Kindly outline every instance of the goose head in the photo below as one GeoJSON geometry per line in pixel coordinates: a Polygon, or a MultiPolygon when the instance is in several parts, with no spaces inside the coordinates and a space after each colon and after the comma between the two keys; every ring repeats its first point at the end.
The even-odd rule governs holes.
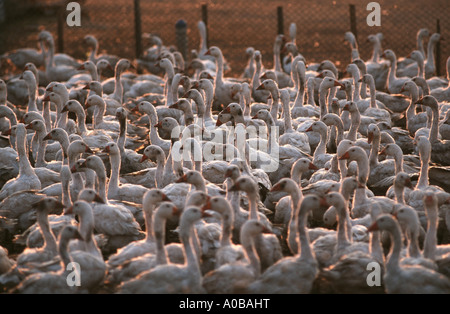
{"type": "Polygon", "coordinates": [[[202,208],[203,211],[210,209],[215,211],[222,215],[227,214],[229,215],[231,212],[231,206],[229,201],[221,196],[215,196],[210,198],[202,208]]]}
{"type": "Polygon", "coordinates": [[[223,57],[221,49],[216,46],[211,46],[205,53],[205,55],[210,55],[217,59],[223,57]]]}
{"type": "Polygon", "coordinates": [[[271,115],[269,111],[265,109],[261,109],[251,118],[254,119],[258,119],[262,120],[267,124],[269,124],[274,121],[273,120],[271,115]]]}
{"type": "Polygon", "coordinates": [[[313,122],[310,126],[305,132],[317,132],[322,135],[323,134],[327,135],[327,125],[323,122],[319,120],[320,121],[317,121],[313,122]]]}
{"type": "Polygon", "coordinates": [[[396,59],[396,55],[393,50],[389,49],[385,50],[382,54],[381,57],[386,59],[392,62],[390,63],[393,64],[396,59]]]}
{"type": "Polygon", "coordinates": [[[108,153],[110,155],[119,155],[120,153],[120,151],[118,145],[114,142],[110,142],[108,143],[107,143],[103,150],[103,152],[108,153]]]}
{"type": "Polygon", "coordinates": [[[46,128],[45,129],[45,124],[42,120],[38,119],[37,119],[35,120],[34,120],[27,125],[26,124],[26,129],[31,129],[35,131],[40,132],[40,131],[45,132],[46,128]]]}
{"type": "Polygon", "coordinates": [[[237,179],[235,183],[229,190],[230,191],[243,191],[249,194],[253,195],[257,195],[258,191],[258,187],[256,183],[253,179],[248,176],[241,176],[241,177],[237,179]]]}
{"type": "Polygon", "coordinates": [[[23,123],[28,124],[32,122],[34,120],[40,120],[44,121],[44,119],[41,113],[32,111],[26,113],[21,117],[20,122],[23,123]]]}
{"type": "Polygon", "coordinates": [[[52,102],[56,104],[61,103],[61,99],[59,95],[60,94],[58,94],[54,92],[46,92],[44,96],[43,101],[48,101],[52,102]]]}
{"type": "Polygon", "coordinates": [[[176,102],[169,106],[169,108],[181,110],[184,112],[185,112],[190,109],[191,109],[191,105],[190,101],[184,98],[181,98],[176,102]]]}
{"type": "Polygon", "coordinates": [[[166,201],[169,202],[171,201],[164,192],[163,192],[159,189],[153,188],[146,192],[145,193],[143,197],[143,206],[144,210],[147,208],[152,208],[152,206],[151,205],[159,203],[166,201]]]}
{"type": "Polygon", "coordinates": [[[177,180],[176,183],[183,183],[181,182],[189,183],[195,185],[204,182],[204,179],[201,173],[195,170],[189,170],[189,171],[177,180]]]}
{"type": "Polygon", "coordinates": [[[414,189],[413,185],[412,184],[410,176],[407,173],[403,172],[399,172],[396,176],[394,180],[394,186],[401,187],[401,188],[406,187],[411,188],[409,189],[414,189]]]}
{"type": "Polygon", "coordinates": [[[68,135],[66,131],[64,129],[60,128],[54,128],[42,139],[45,140],[56,140],[60,141],[64,139],[64,138],[68,139],[68,135]]]}
{"type": "Polygon", "coordinates": [[[78,200],[82,200],[90,203],[95,202],[103,204],[105,204],[105,200],[102,199],[99,194],[95,192],[95,190],[89,188],[85,188],[79,192],[78,199],[78,200]]]}
{"type": "Polygon", "coordinates": [[[277,96],[274,98],[277,98],[278,94],[278,85],[275,80],[271,79],[266,79],[255,89],[258,90],[269,90],[272,95],[272,97],[277,96]]]}
{"type": "Polygon", "coordinates": [[[61,113],[66,112],[73,112],[79,114],[85,113],[84,112],[84,110],[81,104],[76,100],[70,100],[66,102],[65,106],[61,109],[61,113]]]}
{"type": "Polygon", "coordinates": [[[172,202],[168,201],[163,201],[158,207],[155,211],[155,216],[157,216],[163,219],[169,219],[173,217],[180,216],[181,212],[172,202]]]}
{"type": "Polygon", "coordinates": [[[272,187],[271,192],[280,191],[286,192],[290,194],[299,190],[299,188],[295,181],[289,178],[283,178],[272,187]]]}
{"type": "Polygon", "coordinates": [[[422,53],[418,50],[415,50],[411,52],[407,57],[413,60],[419,64],[423,64],[424,60],[422,53]]]}
{"type": "Polygon", "coordinates": [[[105,177],[106,175],[104,163],[100,157],[96,155],[87,156],[82,165],[82,167],[85,167],[91,169],[95,171],[98,177],[105,177]]]}
{"type": "Polygon", "coordinates": [[[438,102],[435,97],[434,97],[431,95],[427,95],[423,97],[416,101],[416,104],[418,104],[429,107],[433,110],[439,110],[439,106],[438,102]]]}
{"type": "Polygon", "coordinates": [[[58,236],[58,241],[60,249],[61,251],[61,247],[63,247],[68,244],[71,239],[77,239],[83,241],[83,238],[76,226],[69,225],[65,225],[58,236]]]}
{"type": "Polygon", "coordinates": [[[73,154],[77,154],[88,153],[93,154],[93,152],[86,143],[81,140],[75,140],[69,144],[68,151],[69,155],[73,154]]]}
{"type": "Polygon", "coordinates": [[[331,77],[324,77],[321,83],[320,84],[320,89],[322,90],[331,88],[335,86],[344,87],[344,85],[335,79],[331,77]]]}
{"type": "Polygon", "coordinates": [[[254,238],[258,235],[264,233],[272,233],[263,223],[255,219],[248,219],[242,226],[240,237],[241,237],[241,243],[248,241],[248,239],[250,239],[254,238]]]}
{"type": "Polygon", "coordinates": [[[232,85],[230,91],[231,89],[231,98],[234,99],[237,94],[242,92],[242,84],[238,83],[236,83],[232,85]]]}
{"type": "Polygon", "coordinates": [[[85,172],[87,168],[85,166],[85,159],[81,158],[74,162],[70,170],[71,170],[72,173],[81,172],[85,172]]]}
{"type": "Polygon", "coordinates": [[[135,67],[130,61],[130,60],[123,58],[118,61],[115,68],[116,75],[122,73],[122,72],[127,70],[130,68],[135,69],[135,67]]]}
{"type": "Polygon", "coordinates": [[[142,162],[148,159],[152,160],[152,161],[160,159],[165,160],[165,154],[161,147],[160,147],[156,145],[150,145],[145,148],[141,159],[140,162],[142,162]]]}
{"type": "MultiPolygon", "coordinates": [[[[368,74],[365,62],[361,59],[359,58],[355,58],[357,59],[353,59],[352,62],[353,63],[357,66],[360,72],[363,76],[368,74]]],[[[364,81],[364,83],[369,84],[369,83],[364,81]]],[[[368,78],[367,78],[365,79],[370,79],[368,78]]],[[[370,73],[369,75],[371,76],[370,73]]]]}
{"type": "Polygon", "coordinates": [[[78,68],[78,70],[86,70],[90,72],[95,72],[97,69],[95,64],[91,61],[84,61],[78,68]]]}
{"type": "Polygon", "coordinates": [[[358,106],[357,106],[356,102],[350,101],[348,102],[344,105],[343,110],[349,111],[350,113],[359,112],[358,106]]]}
{"type": "Polygon", "coordinates": [[[348,159],[352,161],[355,160],[357,161],[364,158],[367,159],[367,155],[363,148],[357,146],[353,146],[342,155],[339,157],[339,161],[340,160],[348,159]]]}
{"type": "Polygon", "coordinates": [[[435,192],[430,191],[426,191],[423,196],[423,200],[428,216],[430,213],[435,214],[436,214],[438,210],[438,197],[437,197],[435,192]]]}
{"type": "Polygon", "coordinates": [[[50,197],[45,197],[40,200],[36,202],[33,204],[33,208],[34,208],[39,212],[50,214],[59,214],[62,209],[64,208],[64,204],[54,198],[50,197]]]}
{"type": "Polygon", "coordinates": [[[206,193],[202,191],[194,191],[193,193],[189,195],[188,199],[186,201],[186,206],[190,206],[191,205],[201,207],[208,203],[210,199],[210,196],[206,193]]]}
{"type": "Polygon", "coordinates": [[[98,42],[96,38],[92,35],[86,35],[83,40],[85,45],[92,49],[96,49],[98,46],[98,42]]]}
{"type": "Polygon", "coordinates": [[[415,232],[419,232],[420,224],[419,217],[417,211],[412,208],[413,207],[407,206],[402,206],[398,208],[397,208],[394,213],[394,217],[396,217],[400,225],[405,229],[411,230],[411,232],[413,228],[415,232]]]}
{"type": "Polygon", "coordinates": [[[28,70],[26,70],[21,74],[20,79],[23,79],[26,83],[29,89],[30,88],[35,88],[36,86],[36,79],[35,75],[32,71],[28,70]]]}
{"type": "Polygon", "coordinates": [[[291,169],[291,177],[294,178],[300,174],[301,173],[307,172],[309,170],[318,170],[318,167],[312,163],[309,159],[305,158],[300,158],[299,160],[295,161],[291,169]]]}
{"type": "Polygon", "coordinates": [[[98,72],[101,73],[102,73],[107,70],[112,71],[114,71],[114,69],[108,60],[104,59],[99,59],[101,60],[98,60],[96,64],[95,63],[98,72]]]}
{"type": "Polygon", "coordinates": [[[360,82],[361,82],[369,85],[373,83],[374,81],[373,76],[370,74],[365,74],[361,77],[360,82]]]}
{"type": "Polygon", "coordinates": [[[127,117],[128,117],[128,113],[126,109],[122,107],[120,107],[116,109],[116,111],[115,115],[117,120],[122,121],[126,121],[127,117]]]}
{"type": "Polygon", "coordinates": [[[242,116],[242,110],[241,106],[237,103],[231,103],[222,111],[225,113],[229,113],[234,116],[234,115],[238,115],[241,114],[242,116]]]}
{"type": "Polygon", "coordinates": [[[437,33],[434,33],[434,35],[433,33],[429,39],[429,41],[434,43],[439,41],[441,38],[441,34],[437,33]]]}
{"type": "Polygon", "coordinates": [[[165,131],[170,131],[175,129],[176,127],[179,131],[179,124],[176,119],[175,119],[171,117],[166,117],[162,119],[159,122],[153,126],[160,128],[165,131]]]}
{"type": "Polygon", "coordinates": [[[238,165],[233,164],[229,164],[225,172],[225,178],[231,178],[231,179],[234,183],[240,176],[242,172],[238,166],[238,165]]]}
{"type": "Polygon", "coordinates": [[[86,99],[85,108],[88,108],[92,106],[106,107],[106,105],[105,101],[101,96],[97,95],[91,95],[86,99]]]}
{"type": "Polygon", "coordinates": [[[377,125],[373,123],[371,123],[368,127],[368,138],[367,140],[369,144],[371,144],[374,138],[377,137],[379,138],[380,136],[380,131],[377,125]]]}
{"type": "Polygon", "coordinates": [[[368,229],[369,232],[380,230],[380,231],[384,230],[389,231],[395,230],[394,229],[399,227],[398,222],[391,215],[387,214],[381,214],[376,220],[368,229]]]}
{"type": "Polygon", "coordinates": [[[394,156],[403,155],[403,153],[401,149],[397,144],[393,143],[390,143],[386,145],[379,154],[379,155],[383,155],[394,156]]]}
{"type": "Polygon", "coordinates": [[[342,120],[337,114],[333,113],[328,113],[323,116],[321,121],[327,126],[336,126],[341,125],[343,129],[343,124],[342,120]]]}
{"type": "Polygon", "coordinates": [[[92,215],[92,209],[91,205],[87,202],[83,200],[78,200],[70,207],[65,209],[64,214],[67,215],[72,214],[80,216],[92,215]]]}

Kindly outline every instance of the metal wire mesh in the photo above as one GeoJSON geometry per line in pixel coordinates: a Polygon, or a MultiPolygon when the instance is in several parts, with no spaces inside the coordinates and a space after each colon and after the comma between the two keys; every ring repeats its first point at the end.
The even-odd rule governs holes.
{"type": "MultiPolygon", "coordinates": [[[[350,51],[347,44],[343,44],[344,33],[350,30],[349,4],[354,3],[356,20],[357,35],[361,57],[367,61],[371,56],[372,48],[366,41],[367,35],[380,32],[384,33],[383,48],[393,49],[398,56],[405,56],[415,48],[415,34],[421,28],[428,28],[431,33],[437,32],[437,19],[443,39],[449,37],[450,22],[448,4],[446,0],[435,0],[426,3],[422,0],[398,0],[394,2],[386,0],[379,0],[382,14],[380,27],[369,27],[366,22],[366,17],[370,12],[365,9],[367,4],[349,0],[340,1],[324,0],[283,1],[269,0],[246,1],[234,0],[221,1],[205,0],[194,0],[182,2],[171,0],[108,0],[100,1],[90,0],[78,1],[82,9],[82,27],[68,27],[65,22],[66,11],[65,6],[68,1],[44,0],[27,0],[19,1],[6,0],[0,1],[5,9],[6,18],[0,29],[0,53],[23,47],[37,47],[37,36],[40,28],[44,28],[53,33],[55,37],[62,36],[57,49],[82,60],[87,58],[87,51],[81,41],[86,34],[94,34],[99,42],[100,50],[123,57],[134,59],[139,51],[136,38],[141,38],[141,34],[136,34],[136,25],[137,17],[141,22],[141,33],[151,33],[159,36],[167,46],[176,46],[175,23],[181,19],[187,23],[188,51],[199,48],[200,38],[196,22],[207,18],[208,44],[220,47],[232,70],[227,75],[240,76],[247,62],[244,49],[251,46],[261,51],[263,58],[263,63],[266,68],[273,68],[273,45],[275,37],[279,31],[279,17],[277,8],[283,7],[282,28],[287,35],[290,23],[297,24],[297,46],[308,62],[319,62],[326,59],[336,62],[338,68],[343,69],[350,60],[350,51]],[[135,10],[137,2],[140,9],[135,10]],[[57,10],[58,4],[63,10],[57,10]],[[58,29],[58,17],[61,24],[58,29]]],[[[441,74],[445,74],[445,62],[450,53],[450,44],[445,40],[440,42],[440,53],[439,66],[441,74]]],[[[141,43],[143,49],[147,48],[149,44],[144,37],[141,43]]]]}

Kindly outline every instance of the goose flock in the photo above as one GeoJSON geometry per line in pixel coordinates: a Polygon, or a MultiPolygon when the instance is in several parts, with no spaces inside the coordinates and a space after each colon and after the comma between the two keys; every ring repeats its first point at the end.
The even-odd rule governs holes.
{"type": "Polygon", "coordinates": [[[290,26],[290,36],[279,35],[274,39],[274,68],[264,67],[261,52],[251,47],[241,53],[249,62],[239,78],[224,76],[230,67],[219,46],[206,47],[205,24],[198,23],[202,43],[189,61],[158,37],[150,34],[152,45],[140,59],[132,60],[108,54],[98,55],[99,45],[95,37],[88,34],[80,44],[86,48],[87,60],[79,60],[67,54],[55,54],[53,34],[44,30],[37,35],[41,50],[26,48],[6,53],[1,57],[16,67],[17,71],[0,81],[0,292],[5,293],[119,293],[198,294],[419,293],[450,293],[450,122],[450,56],[447,60],[447,77],[436,77],[434,49],[441,36],[422,29],[417,32],[417,46],[408,56],[398,57],[392,49],[381,50],[383,34],[370,35],[367,40],[374,45],[371,59],[363,60],[353,33],[342,34],[350,46],[348,65],[342,73],[331,60],[308,64],[296,43],[295,24],[290,26]],[[378,273],[372,273],[370,265],[378,265],[378,273]]]}

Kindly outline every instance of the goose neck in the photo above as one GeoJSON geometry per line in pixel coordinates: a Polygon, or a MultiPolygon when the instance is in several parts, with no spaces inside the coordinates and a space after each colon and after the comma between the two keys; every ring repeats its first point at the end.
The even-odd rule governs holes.
{"type": "Polygon", "coordinates": [[[57,251],[57,243],[55,238],[50,228],[47,212],[37,211],[37,221],[40,228],[44,240],[44,244],[43,247],[44,251],[47,251],[56,253],[57,251]]]}
{"type": "MultiPolygon", "coordinates": [[[[148,242],[154,240],[156,244],[156,248],[157,250],[156,255],[157,265],[163,265],[168,263],[166,251],[164,246],[165,236],[165,231],[166,219],[161,217],[157,213],[154,218],[154,228],[150,227],[147,232],[146,241],[148,242]],[[154,237],[152,234],[154,231],[154,237]]],[[[152,217],[149,217],[150,223],[147,225],[151,225],[151,221],[152,217]]]]}
{"type": "Polygon", "coordinates": [[[400,257],[400,254],[402,246],[401,233],[400,227],[396,223],[393,228],[389,230],[393,244],[392,248],[391,246],[391,251],[386,264],[387,272],[391,273],[395,273],[399,271],[400,267],[399,261],[400,257]]]}

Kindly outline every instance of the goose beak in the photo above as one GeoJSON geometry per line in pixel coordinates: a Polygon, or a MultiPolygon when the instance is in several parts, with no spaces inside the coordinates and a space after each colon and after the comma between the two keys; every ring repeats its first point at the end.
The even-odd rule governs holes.
{"type": "Polygon", "coordinates": [[[423,97],[421,98],[414,103],[416,104],[423,104],[423,97]]]}
{"type": "Polygon", "coordinates": [[[49,95],[45,95],[45,98],[44,96],[43,101],[50,101],[50,99],[49,95]]]}
{"type": "Polygon", "coordinates": [[[85,65],[83,64],[79,66],[77,70],[85,70],[85,65]]]}
{"type": "Polygon", "coordinates": [[[377,223],[376,221],[368,228],[368,232],[370,232],[374,231],[379,230],[379,228],[377,223]]]}
{"type": "MultiPolygon", "coordinates": [[[[93,154],[93,152],[87,145],[85,151],[87,153],[93,154]]],[[[109,150],[109,147],[108,148],[109,150]]]]}
{"type": "Polygon", "coordinates": [[[69,111],[68,110],[68,106],[64,106],[61,111],[61,113],[69,111]]]}
{"type": "Polygon", "coordinates": [[[276,184],[271,188],[270,192],[280,191],[281,190],[281,186],[280,184],[276,184]]]}
{"type": "Polygon", "coordinates": [[[338,86],[342,88],[344,88],[344,85],[338,81],[336,79],[334,82],[334,86],[338,86]]]}
{"type": "Polygon", "coordinates": [[[185,173],[183,176],[179,178],[176,182],[177,183],[187,182],[187,176],[185,173]]]}
{"type": "Polygon", "coordinates": [[[312,125],[304,132],[309,132],[313,131],[312,125]]]}
{"type": "Polygon", "coordinates": [[[379,56],[382,58],[386,58],[386,54],[384,52],[379,56]]]}
{"type": "Polygon", "coordinates": [[[141,163],[148,159],[147,155],[143,154],[141,159],[140,160],[141,163]]]}
{"type": "Polygon", "coordinates": [[[181,211],[174,205],[172,209],[172,215],[175,216],[179,216],[181,215],[181,211]]]}
{"type": "Polygon", "coordinates": [[[373,140],[374,136],[373,132],[369,132],[368,135],[368,144],[372,144],[371,143],[373,140]]]}
{"type": "Polygon", "coordinates": [[[91,105],[89,101],[86,101],[85,104],[85,106],[84,106],[86,109],[90,107],[91,105]]]}
{"type": "Polygon", "coordinates": [[[178,102],[175,103],[169,106],[169,108],[174,109],[179,109],[178,103],[179,104],[178,102]]]}
{"type": "Polygon", "coordinates": [[[12,128],[11,130],[11,128],[3,132],[3,135],[11,135],[12,128]]]}
{"type": "Polygon", "coordinates": [[[103,198],[100,197],[100,195],[96,194],[94,198],[94,201],[102,204],[105,204],[105,200],[104,202],[103,198]]]}
{"type": "Polygon", "coordinates": [[[53,91],[53,86],[52,86],[48,88],[47,87],[46,91],[51,92],[53,91]]]}
{"type": "Polygon", "coordinates": [[[24,127],[27,129],[32,129],[32,124],[30,124],[32,123],[28,124],[24,127]]]}
{"type": "Polygon", "coordinates": [[[256,115],[251,118],[253,119],[258,119],[258,115],[256,115]]]}
{"type": "Polygon", "coordinates": [[[161,128],[162,126],[162,122],[161,121],[159,122],[158,123],[154,125],[154,127],[161,128]]]}
{"type": "Polygon", "coordinates": [[[75,166],[75,165],[71,167],[71,173],[76,173],[77,172],[77,168],[75,166]]]}
{"type": "Polygon", "coordinates": [[[136,106],[134,107],[129,111],[134,112],[139,112],[139,106],[136,106]]]}
{"type": "Polygon", "coordinates": [[[74,214],[73,213],[73,206],[68,207],[70,208],[66,208],[65,212],[64,210],[64,215],[74,214]]]}
{"type": "Polygon", "coordinates": [[[385,148],[378,154],[381,155],[386,155],[386,148],[385,148]]]}
{"type": "Polygon", "coordinates": [[[83,88],[83,90],[90,90],[90,88],[89,84],[86,84],[83,88]]]}
{"type": "Polygon", "coordinates": [[[339,160],[350,159],[349,153],[347,150],[347,152],[342,155],[342,156],[338,158],[339,160]]]}
{"type": "Polygon", "coordinates": [[[400,91],[400,93],[406,92],[405,91],[405,89],[403,85],[400,91]]]}
{"type": "Polygon", "coordinates": [[[105,153],[110,153],[110,149],[109,146],[107,146],[101,151],[105,153]]]}
{"type": "Polygon", "coordinates": [[[207,209],[212,209],[212,206],[210,201],[208,200],[206,204],[202,207],[202,211],[209,210],[207,209]]]}
{"type": "Polygon", "coordinates": [[[268,234],[272,234],[273,232],[269,229],[267,227],[263,226],[262,233],[268,234]]]}
{"type": "Polygon", "coordinates": [[[166,194],[162,193],[162,201],[171,201],[167,196],[166,194]]]}
{"type": "Polygon", "coordinates": [[[344,106],[342,110],[344,110],[348,111],[349,109],[349,105],[347,104],[345,105],[344,106]]]}
{"type": "Polygon", "coordinates": [[[216,127],[221,126],[223,123],[219,118],[216,122],[216,127]]]}
{"type": "Polygon", "coordinates": [[[324,76],[323,72],[319,73],[317,76],[316,74],[316,78],[323,78],[324,76]]]}
{"type": "Polygon", "coordinates": [[[239,191],[240,189],[239,183],[235,183],[230,189],[227,190],[230,192],[235,191],[239,191]]]}
{"type": "Polygon", "coordinates": [[[311,170],[318,170],[319,168],[311,162],[310,161],[308,169],[309,168],[311,170]]]}
{"type": "Polygon", "coordinates": [[[230,113],[230,107],[225,107],[227,108],[223,109],[223,112],[226,113],[230,113]]]}
{"type": "Polygon", "coordinates": [[[136,67],[133,63],[132,63],[131,62],[129,68],[134,69],[135,71],[136,67]]]}
{"type": "Polygon", "coordinates": [[[204,54],[205,55],[211,55],[211,52],[209,48],[204,54]]]}
{"type": "Polygon", "coordinates": [[[42,139],[44,140],[48,140],[52,139],[52,137],[51,133],[49,133],[42,139]]]}
{"type": "Polygon", "coordinates": [[[265,90],[265,88],[263,84],[259,85],[256,89],[257,90],[265,90]]]}

